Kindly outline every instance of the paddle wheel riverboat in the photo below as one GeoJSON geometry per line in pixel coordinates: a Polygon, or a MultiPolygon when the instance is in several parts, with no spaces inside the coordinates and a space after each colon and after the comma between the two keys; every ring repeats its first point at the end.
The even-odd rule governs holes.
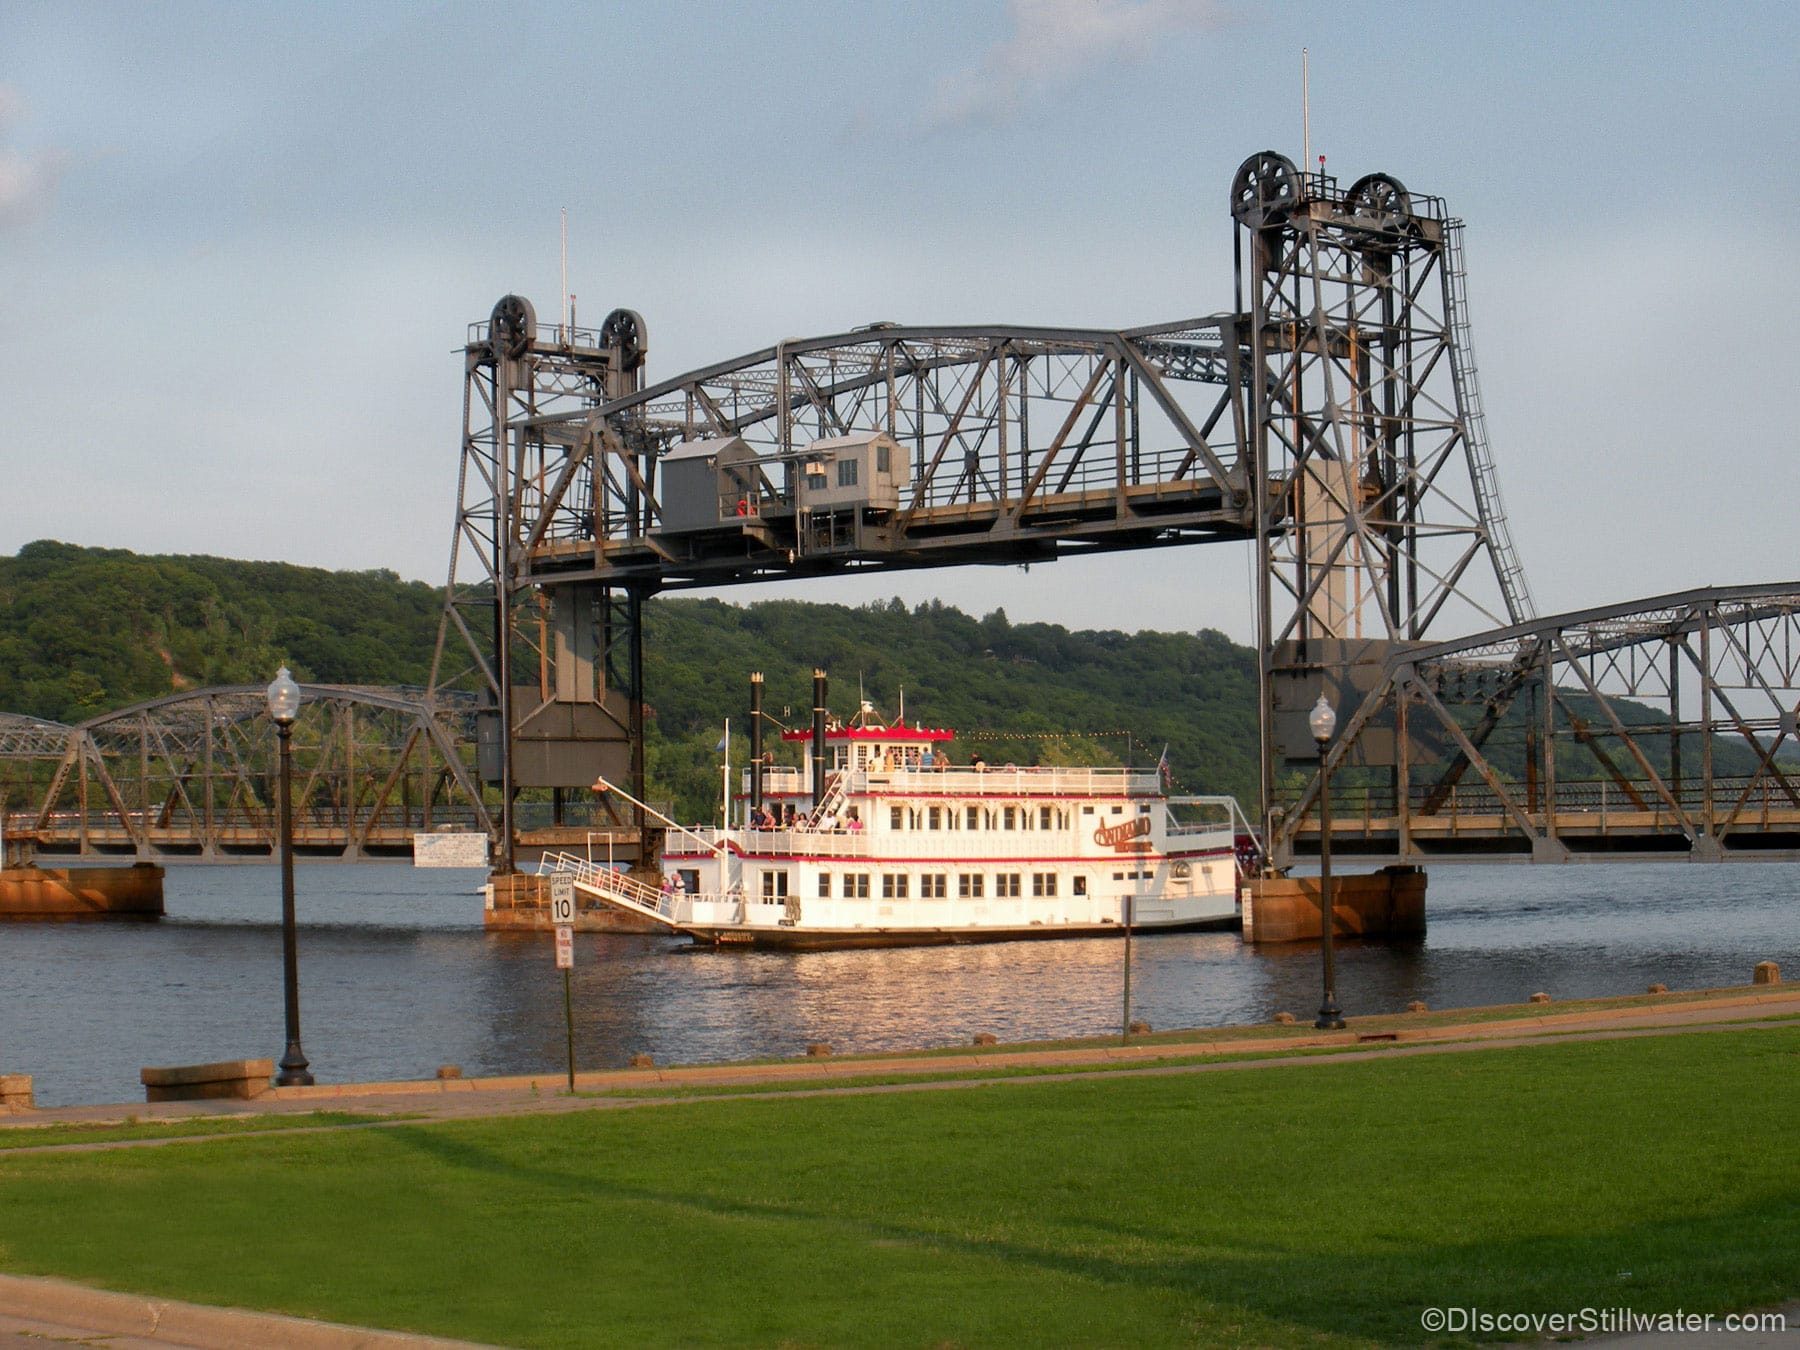
{"type": "Polygon", "coordinates": [[[1239,921],[1238,874],[1256,845],[1234,798],[1169,795],[1163,764],[1151,769],[1031,766],[948,760],[952,730],[881,723],[867,703],[851,722],[784,734],[784,739],[813,741],[813,754],[798,768],[759,763],[744,772],[732,814],[741,826],[671,829],[663,852],[663,888],[567,853],[545,859],[544,870],[572,874],[583,892],[703,942],[809,948],[933,944],[1119,934],[1129,924],[1138,932],[1235,926],[1239,921]]]}

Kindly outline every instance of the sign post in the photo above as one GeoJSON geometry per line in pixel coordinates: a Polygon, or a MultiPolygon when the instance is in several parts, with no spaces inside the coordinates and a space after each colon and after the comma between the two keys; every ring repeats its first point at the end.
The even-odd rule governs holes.
{"type": "Polygon", "coordinates": [[[1132,937],[1135,896],[1128,894],[1121,899],[1124,912],[1123,1012],[1122,1021],[1122,1041],[1129,1041],[1131,1023],[1131,973],[1132,937]]]}
{"type": "Polygon", "coordinates": [[[551,915],[554,926],[554,945],[556,966],[563,974],[567,1047],[567,1080],[570,1093],[575,1091],[574,1045],[571,982],[571,973],[573,965],[573,923],[575,915],[575,900],[573,878],[559,874],[551,879],[551,915]]]}

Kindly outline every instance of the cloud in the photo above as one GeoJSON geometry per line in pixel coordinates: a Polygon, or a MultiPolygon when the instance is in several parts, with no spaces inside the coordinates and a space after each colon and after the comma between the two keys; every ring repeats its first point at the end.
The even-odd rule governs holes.
{"type": "Polygon", "coordinates": [[[23,223],[42,214],[53,200],[66,158],[62,152],[54,149],[27,150],[11,143],[15,125],[24,118],[25,104],[22,95],[11,86],[0,84],[0,227],[23,223]]]}
{"type": "Polygon", "coordinates": [[[1155,52],[1158,38],[1180,30],[1218,27],[1227,17],[1224,0],[1009,0],[1012,34],[988,50],[977,65],[951,74],[940,80],[924,119],[928,129],[1005,121],[1017,114],[1025,103],[1056,86],[1075,81],[1088,71],[1144,61],[1155,52]]]}

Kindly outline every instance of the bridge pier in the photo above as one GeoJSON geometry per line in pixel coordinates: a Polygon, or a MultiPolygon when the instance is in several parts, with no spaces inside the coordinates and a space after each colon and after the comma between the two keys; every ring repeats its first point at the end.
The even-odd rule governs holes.
{"type": "Polygon", "coordinates": [[[150,862],[125,866],[68,868],[19,867],[0,870],[0,921],[116,919],[153,920],[164,914],[163,868],[150,862]]]}
{"type": "MultiPolygon", "coordinates": [[[[1338,937],[1419,938],[1425,932],[1426,872],[1415,866],[1393,865],[1371,874],[1334,875],[1332,879],[1333,933],[1338,937]]],[[[1243,939],[1246,943],[1265,944],[1317,940],[1321,932],[1320,877],[1262,877],[1249,880],[1243,886],[1243,939]]]]}
{"type": "MultiPolygon", "coordinates": [[[[483,925],[489,930],[538,931],[548,932],[554,927],[550,913],[550,877],[524,873],[496,873],[490,876],[486,890],[483,925]]],[[[578,893],[574,928],[579,931],[624,933],[667,932],[665,928],[651,920],[594,900],[578,893]]]]}

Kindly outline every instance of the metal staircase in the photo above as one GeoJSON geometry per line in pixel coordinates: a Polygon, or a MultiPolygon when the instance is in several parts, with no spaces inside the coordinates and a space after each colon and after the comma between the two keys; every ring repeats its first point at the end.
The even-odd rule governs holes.
{"type": "Polygon", "coordinates": [[[849,774],[848,770],[840,770],[827,776],[826,789],[817,806],[808,816],[808,823],[816,829],[826,816],[837,813],[847,798],[849,774]]]}

